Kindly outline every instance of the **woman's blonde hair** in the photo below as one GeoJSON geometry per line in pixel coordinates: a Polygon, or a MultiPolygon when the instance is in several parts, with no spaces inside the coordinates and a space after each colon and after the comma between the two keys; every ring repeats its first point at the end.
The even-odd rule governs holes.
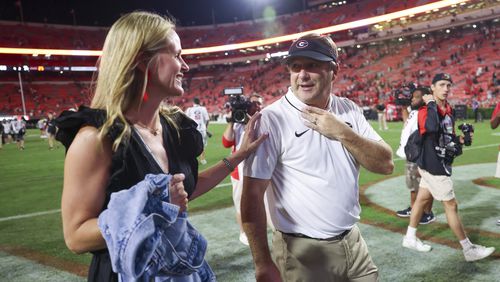
{"type": "Polygon", "coordinates": [[[120,143],[130,137],[131,129],[123,114],[133,106],[141,103],[145,92],[148,78],[147,69],[160,50],[164,49],[169,41],[168,34],[175,29],[175,25],[171,19],[147,12],[133,12],[123,16],[114,23],[107,35],[99,62],[97,79],[94,96],[91,103],[92,108],[106,110],[107,118],[100,130],[99,135],[101,139],[108,134],[111,127],[115,121],[121,122],[124,126],[123,130],[113,142],[112,149],[116,151],[120,143]],[[141,63],[144,69],[138,68],[141,63]]]}

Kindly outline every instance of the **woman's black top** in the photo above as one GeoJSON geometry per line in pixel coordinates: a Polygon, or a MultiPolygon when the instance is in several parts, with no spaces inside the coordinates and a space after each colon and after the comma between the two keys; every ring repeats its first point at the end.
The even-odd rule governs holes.
{"type": "MultiPolygon", "coordinates": [[[[136,130],[132,128],[131,137],[119,145],[117,151],[113,153],[109,180],[106,190],[106,198],[102,210],[106,209],[111,193],[130,188],[144,179],[146,174],[170,173],[169,174],[183,173],[186,177],[184,181],[184,188],[190,197],[193,193],[197,182],[198,170],[197,156],[203,151],[202,135],[196,130],[197,124],[182,113],[177,113],[169,117],[178,126],[177,130],[163,115],[159,115],[162,127],[164,147],[168,156],[169,171],[164,173],[147,148],[136,130]]],[[[68,149],[81,127],[90,126],[100,128],[105,121],[106,115],[104,110],[91,109],[87,107],[81,106],[78,112],[64,111],[56,121],[59,130],[55,138],[68,149]]],[[[92,260],[89,270],[88,281],[118,281],[117,274],[112,271],[111,262],[107,248],[99,251],[94,251],[92,260]]],[[[115,121],[107,136],[113,141],[120,133],[123,128],[123,124],[115,121]]]]}

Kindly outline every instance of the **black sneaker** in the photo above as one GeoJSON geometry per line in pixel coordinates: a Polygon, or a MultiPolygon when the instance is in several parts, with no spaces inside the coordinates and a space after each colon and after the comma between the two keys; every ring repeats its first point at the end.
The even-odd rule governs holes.
{"type": "Polygon", "coordinates": [[[432,211],[429,213],[424,213],[421,218],[419,224],[424,224],[422,225],[428,224],[435,221],[436,219],[432,211]]]}
{"type": "Polygon", "coordinates": [[[410,217],[411,213],[411,207],[406,208],[408,209],[401,210],[396,212],[397,216],[400,217],[406,218],[410,217]]]}

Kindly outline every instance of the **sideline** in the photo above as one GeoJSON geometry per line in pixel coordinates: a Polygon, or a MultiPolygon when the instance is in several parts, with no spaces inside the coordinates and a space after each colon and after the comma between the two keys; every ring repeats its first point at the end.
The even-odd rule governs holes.
{"type": "MultiPolygon", "coordinates": [[[[8,221],[11,220],[15,220],[24,218],[28,218],[38,216],[50,214],[57,213],[61,211],[61,209],[56,209],[52,210],[46,211],[32,213],[20,215],[11,216],[7,217],[0,218],[0,222],[8,221]]],[[[231,183],[224,183],[216,186],[213,188],[220,188],[228,186],[231,186],[231,183]]]]}
{"type": "MultiPolygon", "coordinates": [[[[386,214],[390,215],[395,218],[392,221],[382,220],[368,216],[362,217],[360,222],[385,229],[390,231],[404,235],[406,231],[407,222],[402,226],[394,222],[396,221],[402,222],[406,220],[395,216],[395,210],[382,202],[374,197],[373,193],[367,193],[367,189],[374,189],[380,193],[380,190],[376,190],[377,185],[381,185],[384,181],[391,181],[398,177],[402,177],[404,183],[404,174],[389,177],[370,182],[360,186],[360,201],[365,207],[369,207],[386,214]]],[[[422,231],[420,239],[443,245],[456,249],[462,249],[456,240],[441,236],[438,234],[449,230],[448,222],[435,222],[433,225],[432,230],[422,231]]],[[[496,240],[500,239],[500,234],[495,230],[482,229],[478,226],[474,227],[464,227],[467,234],[477,234],[485,238],[492,240],[496,240]]],[[[455,169],[471,166],[490,164],[494,166],[495,162],[488,163],[466,164],[455,167],[455,169]]],[[[498,249],[490,256],[495,259],[500,259],[500,253],[498,249]]],[[[456,171],[455,176],[461,174],[456,171]]],[[[474,180],[472,177],[470,181],[474,180]]],[[[468,173],[468,171],[462,173],[468,173]]]]}

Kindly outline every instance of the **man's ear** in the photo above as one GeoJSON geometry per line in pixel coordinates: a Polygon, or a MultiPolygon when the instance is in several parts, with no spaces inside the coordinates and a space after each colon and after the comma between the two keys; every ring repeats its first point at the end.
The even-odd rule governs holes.
{"type": "Polygon", "coordinates": [[[339,65],[337,63],[333,62],[332,65],[332,70],[333,70],[335,75],[337,75],[339,70],[339,65]]]}

